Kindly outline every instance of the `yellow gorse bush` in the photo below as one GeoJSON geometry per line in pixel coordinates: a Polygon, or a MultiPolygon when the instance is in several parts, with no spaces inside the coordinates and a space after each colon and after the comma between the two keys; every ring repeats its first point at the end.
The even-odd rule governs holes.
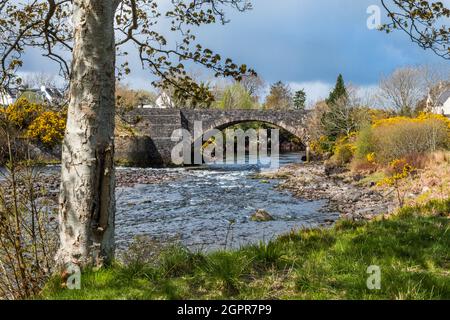
{"type": "Polygon", "coordinates": [[[407,163],[405,159],[396,159],[389,163],[390,168],[394,171],[393,172],[391,176],[387,177],[378,183],[379,186],[386,185],[391,186],[396,185],[398,181],[402,180],[410,176],[412,172],[414,172],[415,168],[411,165],[407,163]]]}
{"type": "Polygon", "coordinates": [[[36,139],[46,146],[51,147],[62,141],[66,124],[66,116],[64,112],[61,112],[46,110],[43,105],[28,102],[26,99],[22,98],[4,108],[0,108],[0,118],[2,121],[2,125],[15,128],[19,136],[27,138],[36,139]]]}
{"type": "Polygon", "coordinates": [[[375,128],[383,126],[389,126],[396,125],[403,122],[408,122],[413,121],[413,118],[410,118],[402,116],[397,116],[399,117],[394,117],[382,119],[374,121],[372,127],[375,128]]]}
{"type": "Polygon", "coordinates": [[[36,139],[40,141],[44,144],[48,146],[53,146],[61,142],[63,138],[66,124],[66,119],[62,114],[51,111],[47,111],[42,113],[31,123],[26,132],[27,137],[36,139]]]}
{"type": "Polygon", "coordinates": [[[363,146],[366,148],[364,154],[368,161],[372,157],[371,153],[375,153],[377,162],[384,163],[416,154],[422,154],[448,148],[450,147],[450,120],[443,115],[427,113],[422,113],[414,118],[402,117],[402,116],[383,119],[374,121],[370,129],[370,144],[363,146]]]}
{"type": "Polygon", "coordinates": [[[368,154],[367,153],[366,158],[367,162],[371,163],[375,163],[376,161],[376,154],[373,152],[372,152],[368,154]]]}
{"type": "Polygon", "coordinates": [[[14,103],[9,105],[5,108],[1,108],[0,112],[2,119],[20,129],[27,127],[36,117],[44,111],[44,109],[42,105],[31,103],[25,99],[21,98],[14,103]]]}
{"type": "Polygon", "coordinates": [[[387,118],[374,121],[372,127],[375,128],[383,126],[387,126],[398,125],[404,123],[423,123],[431,120],[435,120],[442,123],[446,124],[447,127],[450,131],[450,119],[440,114],[429,113],[421,112],[417,117],[413,118],[405,117],[403,116],[387,118]]]}
{"type": "Polygon", "coordinates": [[[356,146],[354,142],[355,138],[356,140],[357,135],[356,133],[352,133],[347,136],[343,136],[338,139],[335,143],[335,145],[333,149],[335,151],[339,149],[341,147],[345,147],[349,149],[353,154],[356,150],[356,146]]]}
{"type": "Polygon", "coordinates": [[[383,186],[385,185],[393,187],[396,192],[398,202],[400,207],[404,206],[407,190],[407,186],[403,185],[401,182],[410,176],[416,169],[411,165],[404,159],[395,159],[389,163],[389,167],[391,174],[387,177],[378,183],[376,184],[379,186],[383,186]]]}
{"type": "Polygon", "coordinates": [[[346,164],[350,162],[354,155],[356,150],[356,146],[354,142],[356,134],[352,133],[347,136],[343,136],[338,139],[335,143],[333,150],[333,157],[330,159],[337,164],[342,165],[346,164]]]}
{"type": "Polygon", "coordinates": [[[326,136],[321,136],[319,139],[314,141],[310,142],[310,148],[313,153],[321,155],[327,152],[331,152],[334,142],[329,140],[330,139],[326,136]]]}

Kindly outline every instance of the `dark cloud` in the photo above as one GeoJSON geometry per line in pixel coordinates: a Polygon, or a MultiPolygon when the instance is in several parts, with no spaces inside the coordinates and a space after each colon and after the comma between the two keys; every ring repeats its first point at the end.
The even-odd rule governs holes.
{"type": "MultiPolygon", "coordinates": [[[[333,84],[339,72],[343,74],[346,80],[359,85],[368,86],[376,83],[382,74],[387,74],[397,67],[408,65],[443,62],[430,51],[424,51],[412,44],[407,36],[401,33],[387,34],[367,28],[366,22],[368,17],[366,10],[372,4],[379,4],[379,0],[254,0],[254,10],[244,13],[229,11],[230,23],[224,26],[218,25],[205,26],[198,30],[198,40],[210,48],[225,56],[232,57],[237,63],[245,63],[254,68],[268,83],[280,80],[293,83],[308,83],[333,84]]],[[[131,61],[134,71],[128,81],[132,86],[139,87],[148,86],[152,78],[148,72],[141,70],[139,61],[135,58],[131,61]]],[[[37,58],[36,52],[26,56],[25,71],[42,71],[51,70],[48,63],[43,64],[42,58],[37,58]]]]}

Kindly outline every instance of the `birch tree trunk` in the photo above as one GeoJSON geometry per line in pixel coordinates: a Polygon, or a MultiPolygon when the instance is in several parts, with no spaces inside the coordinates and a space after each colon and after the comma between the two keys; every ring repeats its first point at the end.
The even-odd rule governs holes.
{"type": "Polygon", "coordinates": [[[108,262],[114,257],[115,182],[113,158],[114,152],[115,76],[115,55],[114,22],[115,1],[107,0],[73,0],[74,43],[70,89],[70,99],[67,124],[62,153],[62,178],[60,198],[60,247],[57,258],[60,265],[65,266],[72,264],[82,267],[90,265],[98,266],[108,262]]]}

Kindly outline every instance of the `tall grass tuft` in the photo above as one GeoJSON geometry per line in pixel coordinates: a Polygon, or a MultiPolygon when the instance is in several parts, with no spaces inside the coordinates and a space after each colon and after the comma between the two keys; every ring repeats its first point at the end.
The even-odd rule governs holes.
{"type": "Polygon", "coordinates": [[[285,253],[282,242],[271,241],[267,242],[262,241],[257,244],[252,245],[246,249],[254,264],[258,268],[264,269],[269,269],[274,267],[278,267],[282,264],[286,262],[283,258],[285,253]]]}
{"type": "Polygon", "coordinates": [[[240,280],[248,270],[251,262],[247,257],[236,252],[220,251],[207,256],[205,263],[201,268],[204,273],[209,277],[211,277],[222,284],[222,288],[225,295],[236,295],[239,291],[240,280]]]}

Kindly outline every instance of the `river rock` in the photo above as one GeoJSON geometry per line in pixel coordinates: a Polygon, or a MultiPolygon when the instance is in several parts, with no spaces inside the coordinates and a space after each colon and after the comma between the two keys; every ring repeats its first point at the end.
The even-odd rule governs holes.
{"type": "Polygon", "coordinates": [[[275,220],[268,212],[262,209],[258,209],[253,215],[251,215],[250,219],[251,221],[260,222],[266,222],[275,220]]]}
{"type": "Polygon", "coordinates": [[[395,201],[392,191],[382,193],[378,190],[365,184],[357,184],[354,180],[360,180],[361,176],[355,178],[353,173],[347,171],[339,173],[342,169],[335,169],[331,161],[327,161],[325,164],[321,163],[299,164],[283,168],[283,172],[287,177],[283,184],[279,184],[279,189],[289,190],[296,196],[306,200],[328,200],[324,208],[325,212],[338,212],[344,219],[353,220],[370,220],[381,214],[392,212],[391,207],[395,201]]]}
{"type": "Polygon", "coordinates": [[[352,213],[344,213],[340,215],[340,218],[344,220],[353,221],[355,217],[354,216],[352,213]]]}
{"type": "Polygon", "coordinates": [[[353,193],[349,195],[349,200],[353,201],[351,202],[356,202],[360,200],[362,198],[363,194],[363,193],[358,191],[354,191],[353,193]]]}
{"type": "Polygon", "coordinates": [[[324,174],[327,176],[329,176],[342,173],[348,170],[346,168],[335,163],[332,161],[328,160],[324,162],[324,174]]]}
{"type": "Polygon", "coordinates": [[[389,212],[387,206],[383,205],[376,205],[378,206],[374,206],[361,209],[356,211],[355,214],[362,217],[370,217],[370,219],[372,219],[374,215],[377,215],[389,212]]]}

